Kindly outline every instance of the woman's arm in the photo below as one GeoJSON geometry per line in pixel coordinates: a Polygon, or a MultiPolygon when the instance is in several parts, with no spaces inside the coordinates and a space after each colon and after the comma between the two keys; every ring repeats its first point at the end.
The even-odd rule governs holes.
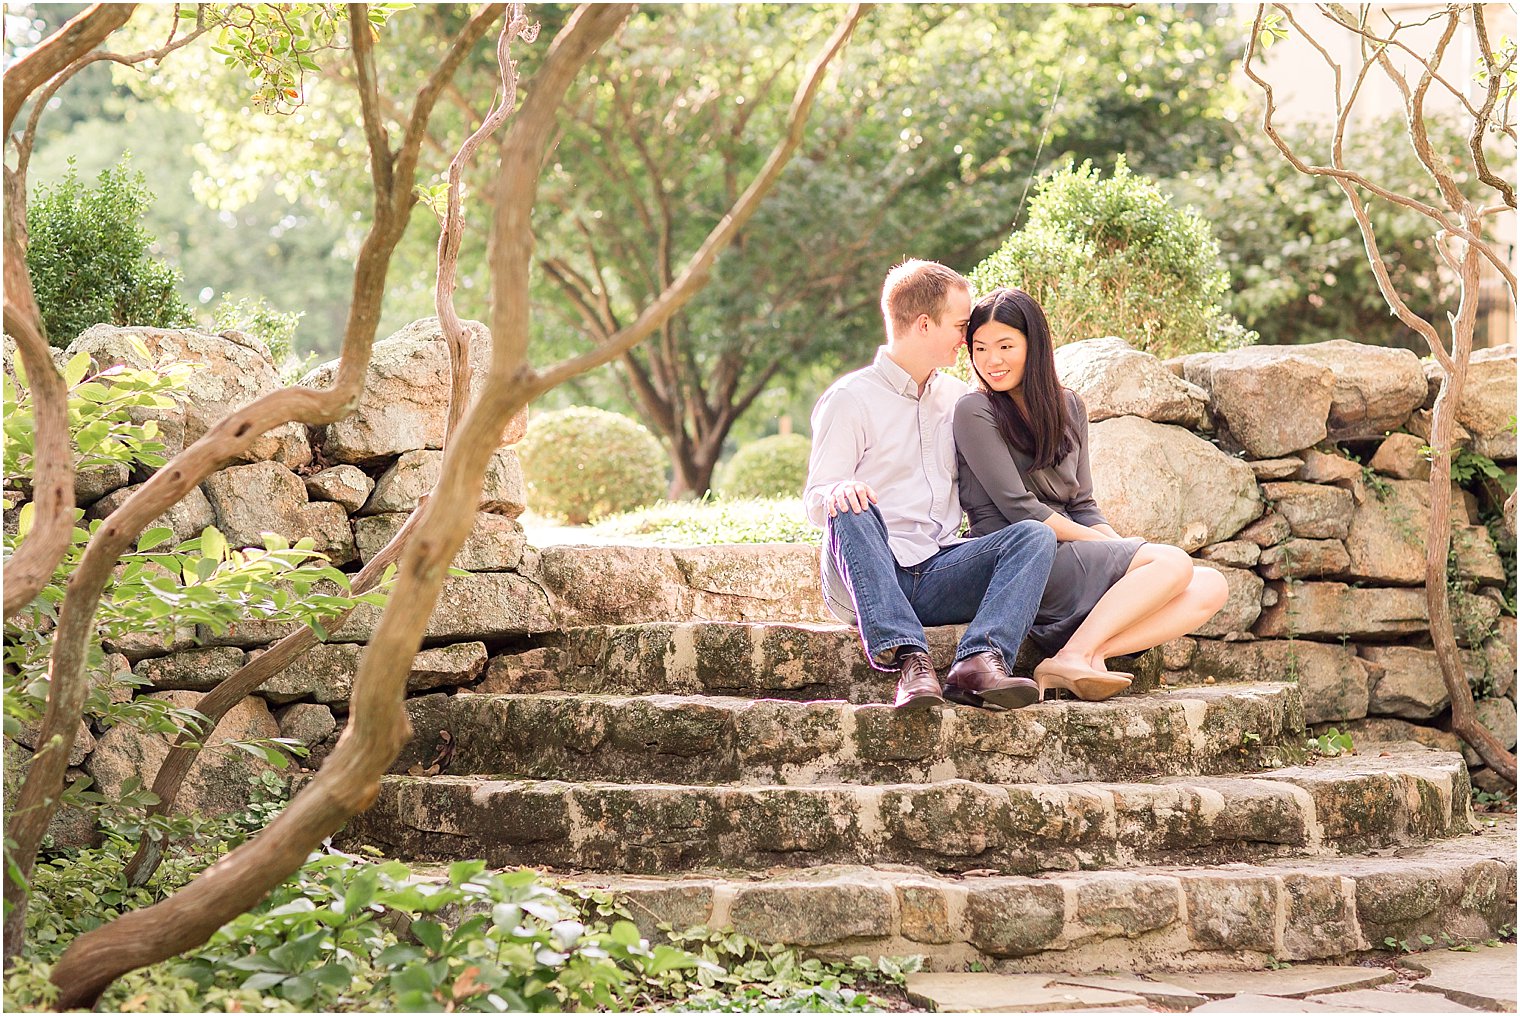
{"type": "Polygon", "coordinates": [[[1059,541],[1105,540],[1109,537],[1070,519],[1042,503],[1028,489],[1006,442],[998,431],[984,398],[966,397],[956,405],[953,421],[953,433],[957,450],[1003,516],[1010,524],[1031,519],[1043,522],[1054,531],[1059,541]]]}
{"type": "Polygon", "coordinates": [[[1077,486],[1067,505],[1069,515],[1076,522],[1098,534],[1098,539],[1120,539],[1119,535],[1109,524],[1094,499],[1089,452],[1089,427],[1085,405],[1079,395],[1071,392],[1073,420],[1077,442],[1076,448],[1070,454],[1077,456],[1076,482],[1077,486]]]}

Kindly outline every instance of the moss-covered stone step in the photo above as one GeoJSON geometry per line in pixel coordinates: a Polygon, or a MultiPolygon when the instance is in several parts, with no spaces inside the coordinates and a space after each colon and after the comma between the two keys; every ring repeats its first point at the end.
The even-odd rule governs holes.
{"type": "Polygon", "coordinates": [[[377,803],[345,828],[344,841],[377,845],[387,856],[431,860],[484,857],[494,865],[528,864],[653,874],[731,866],[754,870],[827,864],[912,864],[943,871],[990,869],[1007,873],[1118,867],[1142,863],[1244,861],[1287,854],[1367,850],[1465,833],[1470,827],[1469,783],[1461,756],[1405,743],[1376,757],[1326,760],[1314,765],[1233,777],[1170,777],[1147,783],[985,784],[956,780],[901,785],[733,786],[586,783],[437,776],[385,777],[377,803]]]}
{"type": "Polygon", "coordinates": [[[1007,713],[960,707],[901,714],[888,705],[692,696],[519,695],[437,694],[407,701],[414,736],[392,770],[400,774],[437,763],[442,774],[623,782],[812,784],[918,782],[953,779],[1005,783],[1146,779],[1159,776],[1232,772],[1302,756],[1304,721],[1297,687],[1283,684],[1242,684],[1225,687],[1180,689],[1121,696],[1105,702],[1051,701],[1007,713]]]}
{"type": "MultiPolygon", "coordinates": [[[[493,693],[521,693],[559,691],[623,694],[705,694],[797,699],[840,699],[859,703],[891,701],[896,675],[870,668],[856,629],[840,624],[793,622],[666,621],[636,624],[584,626],[530,637],[513,650],[494,654],[476,690],[493,693]]],[[[1110,667],[1137,674],[1136,691],[1152,686],[1161,670],[1160,651],[1110,661],[1110,667]]],[[[937,668],[949,669],[963,625],[928,629],[929,647],[937,668]]],[[[1027,673],[1041,657],[1027,644],[1015,664],[1014,671],[1027,673]]]]}
{"type": "Polygon", "coordinates": [[[1137,971],[1265,967],[1270,961],[1350,961],[1394,943],[1418,951],[1427,935],[1437,949],[1454,940],[1483,940],[1516,921],[1516,825],[1511,817],[1475,834],[1363,857],[1289,857],[1248,865],[1138,867],[1122,871],[1081,871],[1030,877],[990,875],[941,876],[913,868],[828,866],[749,879],[742,873],[703,877],[574,876],[571,883],[613,890],[648,935],[659,936],[658,926],[730,928],[768,942],[777,941],[833,956],[925,956],[930,970],[958,970],[974,960],[995,971],[1137,971]]]}

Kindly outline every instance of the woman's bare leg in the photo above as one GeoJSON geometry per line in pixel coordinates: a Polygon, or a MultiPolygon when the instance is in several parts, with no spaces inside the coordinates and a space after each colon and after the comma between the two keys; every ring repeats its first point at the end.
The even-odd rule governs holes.
{"type": "Polygon", "coordinates": [[[1105,593],[1067,643],[1052,659],[1065,663],[1088,667],[1116,636],[1133,628],[1183,594],[1194,579],[1194,569],[1190,558],[1180,548],[1146,543],[1137,551],[1126,574],[1105,593]]]}
{"type": "Polygon", "coordinates": [[[1142,651],[1192,632],[1216,613],[1228,599],[1229,587],[1222,574],[1212,569],[1194,566],[1192,578],[1182,592],[1151,614],[1109,637],[1092,658],[1092,664],[1097,670],[1104,667],[1106,659],[1142,651]]]}

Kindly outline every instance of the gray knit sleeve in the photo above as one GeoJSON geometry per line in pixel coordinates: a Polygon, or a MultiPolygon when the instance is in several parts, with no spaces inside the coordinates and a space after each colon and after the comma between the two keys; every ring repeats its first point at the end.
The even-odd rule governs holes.
{"type": "Polygon", "coordinates": [[[1074,419],[1077,446],[1070,454],[1077,456],[1076,480],[1077,486],[1068,502],[1066,515],[1071,521],[1090,527],[1108,523],[1094,498],[1089,452],[1089,426],[1085,405],[1080,397],[1072,391],[1069,406],[1074,419]]]}
{"type": "Polygon", "coordinates": [[[1055,513],[1029,492],[1006,442],[998,431],[986,396],[978,391],[961,397],[955,408],[953,423],[954,441],[966,467],[972,472],[1009,524],[1027,520],[1044,521],[1055,513]]]}

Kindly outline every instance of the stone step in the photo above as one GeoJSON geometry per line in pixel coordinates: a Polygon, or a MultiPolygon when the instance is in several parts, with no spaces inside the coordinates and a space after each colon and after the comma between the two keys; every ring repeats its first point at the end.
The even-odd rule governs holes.
{"type": "MultiPolygon", "coordinates": [[[[532,637],[519,649],[494,655],[476,691],[499,693],[563,691],[621,694],[707,694],[796,699],[841,699],[858,703],[891,701],[896,675],[869,667],[857,630],[846,625],[811,622],[778,622],[664,621],[637,624],[584,626],[532,637]]],[[[942,672],[951,665],[964,625],[927,629],[930,654],[942,672]]],[[[1110,661],[1110,667],[1137,675],[1136,691],[1153,686],[1160,671],[1160,652],[1110,661]]],[[[1027,644],[1014,665],[1015,672],[1027,673],[1041,657],[1027,644]]]]}
{"type": "Polygon", "coordinates": [[[655,874],[716,868],[806,867],[822,864],[911,864],[944,871],[988,869],[1008,873],[1119,867],[1143,863],[1245,861],[1288,854],[1364,851],[1466,833],[1471,823],[1468,777],[1461,756],[1403,743],[1375,757],[1350,757],[1250,775],[1169,777],[1146,783],[986,784],[957,780],[895,785],[739,786],[584,783],[449,776],[387,776],[376,803],[344,829],[345,843],[378,845],[387,856],[425,861],[485,857],[493,865],[521,864],[655,874]]]}
{"type": "Polygon", "coordinates": [[[700,696],[514,695],[468,694],[422,696],[406,702],[414,735],[392,769],[397,774],[429,768],[436,759],[441,774],[649,783],[878,784],[958,779],[989,783],[1056,783],[1087,780],[1142,780],[1154,777],[1234,772],[1302,758],[1305,726],[1297,688],[1290,684],[1241,684],[1221,687],[1162,690],[1100,702],[1050,701],[1007,713],[964,707],[904,714],[885,704],[855,705],[840,701],[805,702],[700,696]]]}
{"type": "Polygon", "coordinates": [[[573,875],[571,883],[618,893],[646,935],[657,938],[662,921],[680,930],[700,925],[735,930],[767,942],[781,942],[833,957],[924,955],[928,970],[961,971],[974,961],[995,972],[1058,972],[1259,969],[1271,963],[1351,961],[1396,944],[1420,952],[1424,935],[1442,949],[1444,934],[1456,940],[1486,940],[1516,921],[1516,821],[1510,816],[1471,835],[1359,857],[1288,857],[1251,864],[1139,867],[1121,871],[1074,871],[1030,877],[980,874],[944,876],[909,867],[827,866],[746,878],[744,874],[661,878],[599,874],[573,875]]]}

